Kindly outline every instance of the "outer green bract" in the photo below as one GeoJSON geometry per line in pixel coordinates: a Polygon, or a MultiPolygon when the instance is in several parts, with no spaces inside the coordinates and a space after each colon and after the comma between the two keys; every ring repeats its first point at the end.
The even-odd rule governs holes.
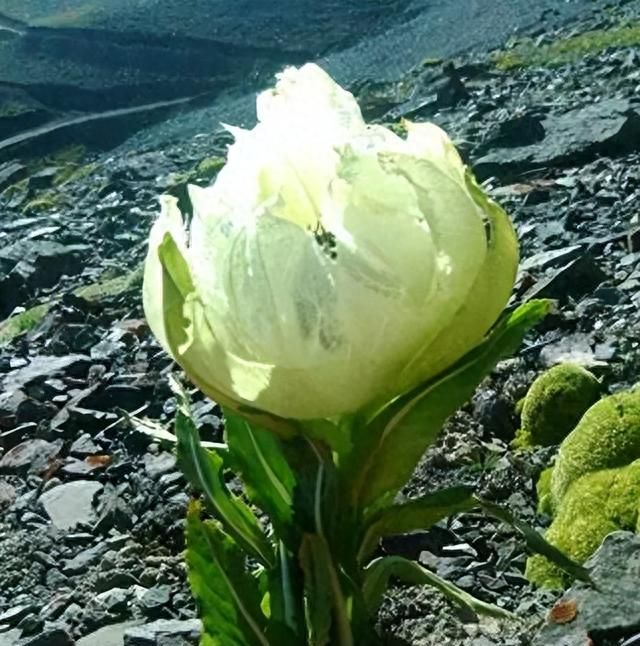
{"type": "Polygon", "coordinates": [[[355,99],[318,67],[312,64],[282,72],[275,88],[258,95],[258,125],[250,131],[229,127],[236,140],[213,187],[189,187],[195,215],[187,232],[174,198],[163,197],[161,215],[151,231],[145,272],[144,307],[152,331],[200,389],[217,401],[244,404],[284,417],[303,419],[338,416],[387,400],[448,367],[482,340],[501,312],[509,296],[517,267],[517,242],[507,215],[480,190],[445,133],[432,124],[408,124],[406,141],[382,126],[365,124],[355,99]]]}

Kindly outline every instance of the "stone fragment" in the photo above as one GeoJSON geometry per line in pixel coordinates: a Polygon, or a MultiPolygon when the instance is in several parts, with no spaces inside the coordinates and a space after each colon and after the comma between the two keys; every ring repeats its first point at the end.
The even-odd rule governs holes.
{"type": "Polygon", "coordinates": [[[569,623],[556,623],[551,615],[537,636],[533,646],[584,646],[589,643],[616,643],[621,638],[634,636],[640,629],[640,596],[637,591],[640,578],[640,537],[630,532],[620,531],[607,535],[598,551],[585,563],[596,586],[577,583],[564,593],[560,601],[576,603],[576,617],[569,623]]]}
{"type": "Polygon", "coordinates": [[[169,636],[180,637],[186,640],[191,644],[196,644],[202,630],[202,625],[199,619],[183,620],[172,620],[160,619],[151,623],[138,626],[125,631],[124,646],[157,646],[159,639],[169,636]]]}
{"type": "Polygon", "coordinates": [[[154,618],[159,618],[165,613],[170,603],[171,593],[171,587],[168,585],[156,585],[146,591],[139,601],[143,612],[147,617],[154,618]]]}
{"type": "Polygon", "coordinates": [[[24,475],[28,473],[39,475],[49,470],[53,463],[57,458],[60,453],[62,446],[62,441],[49,442],[42,439],[32,439],[21,443],[8,451],[0,460],[0,473],[20,474],[24,475]]]}
{"type": "Polygon", "coordinates": [[[46,629],[41,633],[20,643],[20,646],[74,646],[75,642],[66,630],[56,627],[46,629]]]}
{"type": "Polygon", "coordinates": [[[48,379],[63,374],[69,374],[76,377],[84,376],[90,365],[91,359],[84,355],[73,354],[59,357],[55,356],[41,356],[33,357],[27,365],[8,374],[0,383],[0,388],[6,391],[12,391],[27,386],[36,381],[48,379]]]}
{"type": "Polygon", "coordinates": [[[15,626],[27,615],[34,611],[34,606],[25,604],[12,607],[0,614],[0,624],[5,624],[9,626],[15,626]]]}
{"type": "Polygon", "coordinates": [[[66,483],[46,492],[40,496],[39,502],[44,508],[54,525],[61,530],[69,530],[80,524],[86,525],[95,521],[95,513],[93,502],[95,495],[103,489],[102,484],[90,481],[82,480],[74,482],[66,483]]]}
{"type": "Polygon", "coordinates": [[[535,144],[499,148],[478,159],[474,165],[475,174],[482,180],[492,176],[511,178],[531,169],[554,167],[587,161],[599,155],[616,156],[640,149],[640,114],[630,100],[623,99],[606,99],[596,103],[558,115],[550,115],[541,122],[546,136],[535,144]]]}
{"type": "Polygon", "coordinates": [[[106,626],[96,631],[77,640],[76,646],[122,646],[124,641],[124,635],[127,630],[140,624],[140,621],[129,621],[106,626]]]}

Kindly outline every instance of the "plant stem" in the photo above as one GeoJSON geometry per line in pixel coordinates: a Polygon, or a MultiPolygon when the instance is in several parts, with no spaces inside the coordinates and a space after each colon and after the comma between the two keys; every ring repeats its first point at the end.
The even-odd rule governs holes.
{"type": "Polygon", "coordinates": [[[334,556],[331,552],[330,546],[324,533],[322,514],[322,498],[324,491],[325,464],[320,451],[311,441],[311,447],[318,460],[318,467],[314,495],[314,517],[317,533],[320,539],[320,543],[325,553],[325,560],[328,568],[333,606],[339,646],[354,646],[353,634],[346,602],[337,572],[334,556]]]}
{"type": "MultiPolygon", "coordinates": [[[[335,617],[339,643],[340,646],[354,646],[352,630],[346,606],[346,601],[344,597],[333,561],[330,554],[328,554],[330,565],[329,573],[330,577],[333,598],[335,617]]],[[[327,551],[329,551],[328,544],[327,551]]]]}

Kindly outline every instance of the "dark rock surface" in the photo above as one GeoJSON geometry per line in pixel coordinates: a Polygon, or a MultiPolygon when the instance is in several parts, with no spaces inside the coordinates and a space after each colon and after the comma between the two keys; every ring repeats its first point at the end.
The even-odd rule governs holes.
{"type": "MultiPolygon", "coordinates": [[[[493,175],[507,180],[529,170],[570,165],[591,160],[601,155],[616,156],[640,150],[640,105],[624,99],[605,99],[596,103],[558,115],[552,115],[537,123],[543,135],[536,143],[525,140],[523,145],[500,148],[477,160],[474,167],[479,178],[484,179],[493,175]]],[[[502,142],[498,139],[493,144],[502,142]]]]}

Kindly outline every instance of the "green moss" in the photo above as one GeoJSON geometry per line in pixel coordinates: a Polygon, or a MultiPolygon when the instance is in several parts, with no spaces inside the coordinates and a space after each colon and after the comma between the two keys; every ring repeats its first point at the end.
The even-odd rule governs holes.
{"type": "Polygon", "coordinates": [[[80,144],[66,146],[58,150],[44,159],[43,166],[52,165],[79,164],[86,157],[87,153],[86,147],[80,144]]]}
{"type": "Polygon", "coordinates": [[[197,166],[196,171],[197,176],[208,179],[215,177],[225,164],[225,159],[214,155],[213,157],[208,157],[202,160],[197,166]]]}
{"type": "Polygon", "coordinates": [[[553,471],[553,467],[549,467],[541,472],[536,487],[538,502],[538,513],[542,514],[551,515],[552,513],[552,508],[550,500],[551,486],[551,480],[553,471]]]}
{"type": "Polygon", "coordinates": [[[425,67],[433,67],[441,65],[444,63],[444,59],[436,57],[427,57],[421,61],[420,66],[424,68],[425,67]]]}
{"type": "Polygon", "coordinates": [[[12,184],[3,190],[1,194],[5,199],[10,200],[17,196],[19,194],[25,194],[28,188],[28,177],[13,184],[12,184]]]}
{"type": "Polygon", "coordinates": [[[520,428],[516,430],[514,438],[510,444],[513,449],[524,451],[531,451],[536,447],[532,439],[531,434],[528,430],[523,428],[520,428]]]}
{"type": "Polygon", "coordinates": [[[406,138],[408,133],[406,125],[404,121],[405,120],[401,120],[397,122],[382,124],[387,128],[393,132],[400,137],[406,138]]]}
{"type": "Polygon", "coordinates": [[[30,213],[32,214],[39,213],[57,208],[60,204],[62,199],[61,195],[52,191],[48,191],[29,201],[22,209],[22,213],[30,213]]]}
{"type": "Polygon", "coordinates": [[[601,400],[592,406],[584,415],[576,427],[561,444],[551,480],[551,498],[554,508],[558,507],[569,487],[572,483],[585,474],[600,470],[624,466],[635,460],[640,459],[640,389],[636,389],[612,395],[601,400]]]}
{"type": "Polygon", "coordinates": [[[105,277],[99,281],[76,289],[73,294],[88,301],[98,301],[104,298],[112,297],[132,289],[141,287],[143,274],[143,266],[141,265],[127,274],[111,277],[105,277]]]}
{"type": "Polygon", "coordinates": [[[100,165],[96,163],[82,164],[68,163],[59,170],[56,174],[53,182],[55,186],[58,186],[73,182],[78,181],[92,174],[100,165]]]}
{"type": "Polygon", "coordinates": [[[19,314],[14,315],[0,323],[0,345],[5,345],[10,342],[19,335],[36,327],[43,319],[51,307],[53,303],[45,303],[33,307],[19,314]]]}
{"type": "MultiPolygon", "coordinates": [[[[584,475],[572,483],[561,502],[555,517],[544,538],[581,564],[593,554],[607,534],[619,530],[638,530],[640,503],[640,459],[627,466],[597,471],[584,475]]],[[[566,587],[572,578],[539,554],[528,558],[525,575],[535,585],[556,589],[566,587]]]]}
{"type": "Polygon", "coordinates": [[[541,375],[534,381],[523,403],[521,415],[522,427],[513,444],[520,449],[526,446],[549,446],[560,444],[576,425],[587,410],[598,398],[601,385],[592,374],[580,366],[572,364],[561,364],[552,368],[541,375]]]}
{"type": "Polygon", "coordinates": [[[619,48],[637,46],[640,42],[640,23],[634,22],[630,24],[618,25],[614,27],[589,31],[560,39],[554,42],[537,46],[533,40],[527,39],[522,41],[512,49],[499,51],[493,55],[494,64],[501,70],[508,70],[529,67],[544,67],[560,65],[578,60],[586,56],[596,54],[610,48],[619,48]]]}

